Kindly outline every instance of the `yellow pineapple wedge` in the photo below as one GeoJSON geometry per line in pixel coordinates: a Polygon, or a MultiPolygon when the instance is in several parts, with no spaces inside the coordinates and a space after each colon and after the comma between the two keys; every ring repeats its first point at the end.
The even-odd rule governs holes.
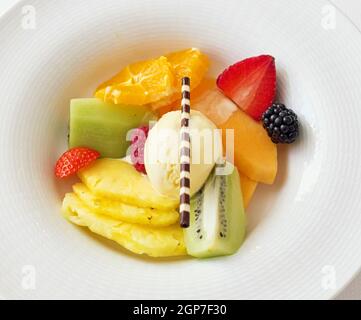
{"type": "Polygon", "coordinates": [[[124,203],[140,207],[153,208],[161,210],[175,210],[179,204],[179,199],[175,199],[169,198],[160,194],[154,190],[148,178],[135,170],[133,166],[125,161],[113,159],[98,159],[91,165],[79,171],[78,175],[81,180],[94,194],[100,197],[105,197],[124,202],[124,203]]]}
{"type": "Polygon", "coordinates": [[[179,218],[179,213],[175,210],[169,210],[163,211],[158,209],[138,207],[126,204],[120,201],[102,197],[98,197],[91,192],[83,183],[78,183],[73,186],[74,192],[82,202],[94,212],[108,216],[112,218],[126,222],[160,227],[169,226],[178,222],[179,218]]]}
{"type": "Polygon", "coordinates": [[[73,193],[67,193],[63,201],[62,210],[64,217],[73,223],[83,227],[87,227],[93,232],[116,242],[125,248],[137,254],[146,254],[153,257],[165,257],[186,255],[186,250],[183,235],[183,231],[177,224],[168,227],[158,228],[127,223],[96,213],[84,205],[84,203],[73,193]]]}

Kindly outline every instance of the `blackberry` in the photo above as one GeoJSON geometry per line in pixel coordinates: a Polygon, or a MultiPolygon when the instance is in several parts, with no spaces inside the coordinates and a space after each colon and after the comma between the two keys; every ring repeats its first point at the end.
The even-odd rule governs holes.
{"type": "Polygon", "coordinates": [[[273,143],[277,144],[280,143],[285,143],[289,144],[295,141],[299,135],[299,124],[297,116],[293,111],[285,107],[285,105],[279,103],[275,103],[265,111],[262,117],[263,126],[266,130],[273,143]]]}

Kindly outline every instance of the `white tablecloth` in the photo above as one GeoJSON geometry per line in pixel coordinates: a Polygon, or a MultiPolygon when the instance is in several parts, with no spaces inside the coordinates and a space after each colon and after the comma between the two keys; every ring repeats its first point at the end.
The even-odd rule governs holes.
{"type": "MultiPolygon", "coordinates": [[[[361,0],[331,0],[330,2],[343,12],[344,14],[348,16],[351,21],[361,30],[361,0]]],[[[344,289],[342,293],[336,299],[361,299],[361,271],[348,287],[344,289]]],[[[6,11],[20,0],[0,0],[0,15],[6,11]]]]}

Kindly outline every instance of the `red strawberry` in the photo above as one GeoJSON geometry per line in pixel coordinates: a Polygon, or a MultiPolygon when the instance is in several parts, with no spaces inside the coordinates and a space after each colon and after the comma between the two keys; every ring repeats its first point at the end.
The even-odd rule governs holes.
{"type": "Polygon", "coordinates": [[[148,137],[149,127],[145,126],[133,130],[131,138],[132,138],[131,147],[131,160],[136,170],[139,172],[146,174],[146,171],[144,163],[144,148],[147,137],[148,137]]]}
{"type": "Polygon", "coordinates": [[[55,169],[55,175],[59,178],[64,178],[74,174],[83,168],[87,166],[98,158],[100,157],[100,153],[91,149],[82,147],[78,147],[69,150],[64,153],[59,159],[56,164],[55,169]]]}
{"type": "Polygon", "coordinates": [[[275,61],[274,57],[267,55],[261,55],[261,56],[249,58],[239,62],[227,68],[217,79],[217,85],[227,97],[233,100],[239,107],[256,120],[260,120],[262,115],[273,102],[275,97],[276,89],[276,74],[275,61]]]}

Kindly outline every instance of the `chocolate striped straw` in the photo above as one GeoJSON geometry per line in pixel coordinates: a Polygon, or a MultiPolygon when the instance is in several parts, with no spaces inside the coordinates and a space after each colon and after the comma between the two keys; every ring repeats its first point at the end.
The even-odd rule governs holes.
{"type": "Polygon", "coordinates": [[[190,108],[190,78],[185,76],[182,80],[182,91],[181,114],[181,129],[180,133],[181,137],[180,152],[180,226],[183,228],[188,228],[190,223],[190,134],[189,130],[190,108]]]}

